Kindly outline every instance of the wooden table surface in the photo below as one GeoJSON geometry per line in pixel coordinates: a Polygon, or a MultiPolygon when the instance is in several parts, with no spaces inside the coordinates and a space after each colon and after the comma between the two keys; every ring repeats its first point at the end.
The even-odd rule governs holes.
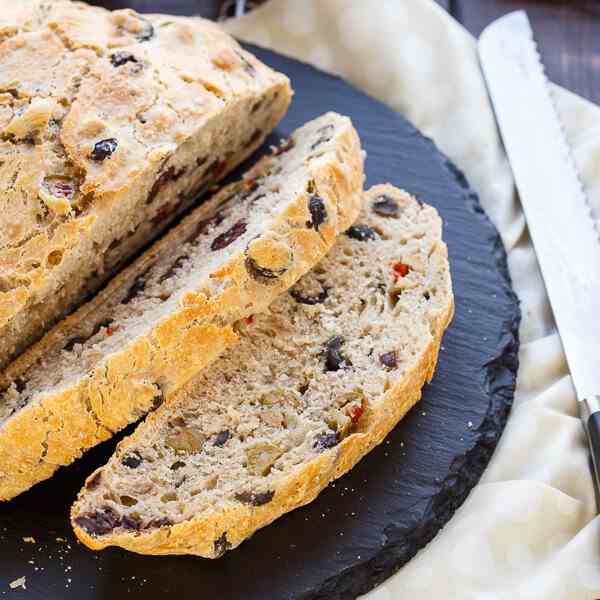
{"type": "MultiPolygon", "coordinates": [[[[590,100],[600,104],[600,0],[436,0],[472,33],[477,36],[486,25],[496,18],[513,10],[525,8],[529,13],[549,76],[553,81],[590,100]]],[[[215,19],[222,4],[233,6],[233,0],[168,0],[169,12],[175,14],[197,14],[215,19]]],[[[141,12],[150,12],[156,0],[88,0],[112,8],[132,7],[141,12]]],[[[263,0],[247,0],[247,4],[258,4],[263,0]]],[[[361,0],[365,2],[382,0],[361,0]]]]}
{"type": "Polygon", "coordinates": [[[513,10],[526,9],[530,17],[536,38],[541,51],[548,75],[553,81],[590,100],[600,104],[600,0],[436,0],[472,33],[477,36],[493,20],[513,10]]]}

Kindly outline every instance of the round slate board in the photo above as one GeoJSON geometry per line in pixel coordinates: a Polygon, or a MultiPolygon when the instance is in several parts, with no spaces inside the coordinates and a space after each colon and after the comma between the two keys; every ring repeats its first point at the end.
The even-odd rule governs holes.
{"type": "Polygon", "coordinates": [[[432,383],[425,388],[422,401],[379,446],[351,472],[324,491],[315,502],[278,520],[220,560],[212,561],[190,557],[142,557],[112,548],[96,555],[76,542],[68,524],[68,510],[87,474],[109,457],[116,440],[98,447],[75,464],[11,502],[0,505],[0,592],[33,600],[122,598],[152,600],[186,597],[255,600],[344,599],[357,597],[388,577],[437,534],[476,483],[487,464],[505,424],[513,396],[517,366],[519,307],[509,281],[505,254],[497,232],[486,218],[462,174],[423,136],[401,116],[341,80],[318,71],[309,66],[262,49],[250,47],[262,61],[291,76],[296,92],[290,111],[269,143],[329,109],[351,116],[367,152],[367,185],[389,181],[436,207],[444,219],[444,237],[448,245],[456,299],[456,316],[443,341],[437,373],[432,383]],[[27,591],[9,591],[9,582],[26,575],[27,591]],[[32,536],[36,543],[26,543],[23,538],[32,536]]]}

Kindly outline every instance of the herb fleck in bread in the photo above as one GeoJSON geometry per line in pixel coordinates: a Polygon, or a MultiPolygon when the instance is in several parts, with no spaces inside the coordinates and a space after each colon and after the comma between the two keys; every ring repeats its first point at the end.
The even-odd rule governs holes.
{"type": "Polygon", "coordinates": [[[238,337],[231,324],[265,307],[319,261],[358,214],[362,200],[363,160],[359,139],[349,119],[330,112],[298,129],[285,144],[257,163],[240,182],[228,186],[182,221],[178,226],[115,279],[95,299],[62,322],[0,374],[0,474],[0,498],[9,499],[80,456],[82,452],[159,405],[238,337]]]}
{"type": "Polygon", "coordinates": [[[190,205],[197,194],[223,176],[255,150],[284,114],[292,97],[288,79],[262,64],[210,21],[158,15],[140,15],[128,9],[112,12],[85,4],[58,0],[0,0],[0,368],[100,285],[130,256],[162,231],[174,217],[190,205]]]}
{"type": "Polygon", "coordinates": [[[441,221],[436,211],[389,185],[373,187],[367,194],[360,220],[343,234],[327,257],[266,311],[241,328],[242,341],[181,390],[174,400],[149,416],[132,435],[121,442],[111,460],[89,478],[71,512],[76,536],[93,550],[115,545],[143,554],[194,554],[215,559],[279,516],[314,499],[328,483],[347,471],[383,438],[420,398],[422,386],[434,373],[441,338],[454,310],[446,247],[441,238],[441,221]]]}

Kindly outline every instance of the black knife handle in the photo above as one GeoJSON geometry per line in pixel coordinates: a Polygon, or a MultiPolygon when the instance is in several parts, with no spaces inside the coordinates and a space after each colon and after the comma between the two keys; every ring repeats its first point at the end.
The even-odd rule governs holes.
{"type": "Polygon", "coordinates": [[[580,402],[581,415],[589,443],[591,458],[591,464],[598,509],[600,512],[600,396],[593,395],[593,396],[585,398],[580,402]]]}
{"type": "Polygon", "coordinates": [[[591,453],[595,471],[596,480],[597,484],[600,484],[600,410],[599,412],[592,413],[587,422],[587,429],[589,440],[591,453]]]}

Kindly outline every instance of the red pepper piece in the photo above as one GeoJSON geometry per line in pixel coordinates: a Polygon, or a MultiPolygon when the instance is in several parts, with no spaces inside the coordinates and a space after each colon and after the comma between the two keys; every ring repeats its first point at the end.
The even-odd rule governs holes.
{"type": "Polygon", "coordinates": [[[352,408],[350,412],[350,417],[353,424],[356,424],[364,412],[362,405],[357,405],[352,408]]]}
{"type": "Polygon", "coordinates": [[[406,276],[409,272],[410,270],[410,266],[406,264],[401,262],[398,262],[393,265],[393,269],[395,276],[396,279],[402,278],[406,276]]]}

